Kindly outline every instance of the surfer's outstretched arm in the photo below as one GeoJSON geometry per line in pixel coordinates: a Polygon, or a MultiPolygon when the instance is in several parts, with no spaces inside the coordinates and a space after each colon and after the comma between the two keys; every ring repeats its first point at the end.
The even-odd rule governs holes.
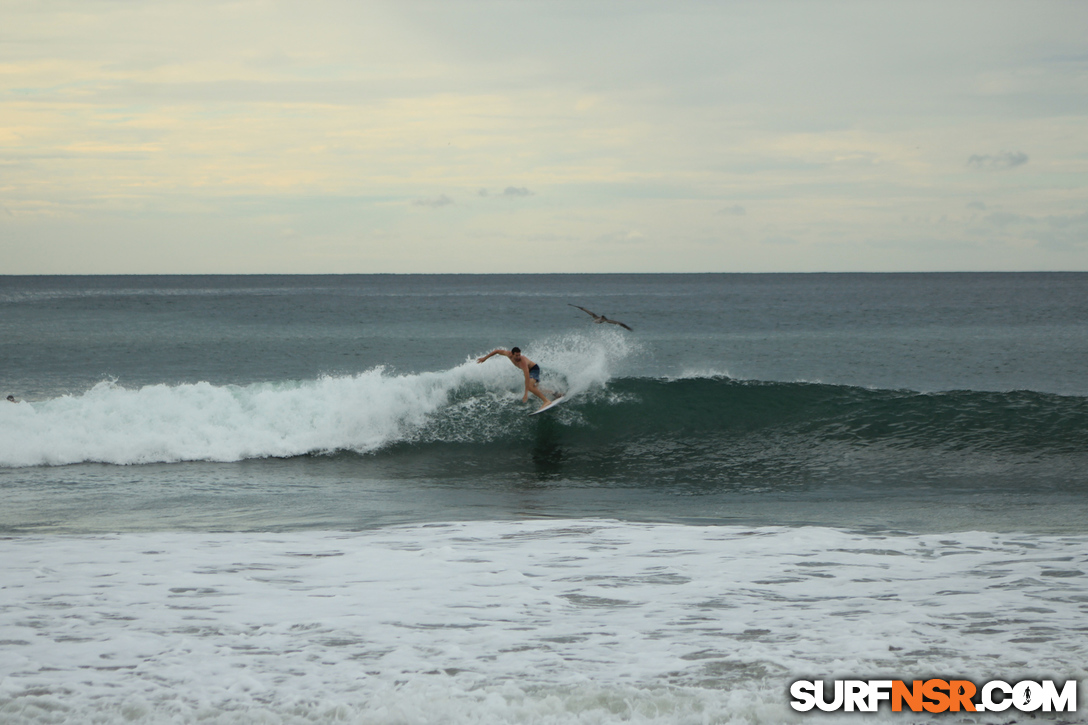
{"type": "Polygon", "coordinates": [[[502,356],[510,357],[510,352],[506,350],[502,349],[495,349],[486,355],[479,358],[477,360],[478,363],[483,363],[491,357],[497,354],[504,355],[502,356]]]}

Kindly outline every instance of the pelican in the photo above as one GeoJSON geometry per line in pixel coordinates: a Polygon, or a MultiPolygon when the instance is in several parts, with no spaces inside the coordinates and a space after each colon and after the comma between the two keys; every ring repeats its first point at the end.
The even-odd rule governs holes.
{"type": "Polygon", "coordinates": [[[606,323],[618,325],[629,331],[633,331],[631,327],[619,321],[610,319],[603,315],[599,315],[583,307],[568,303],[569,305],[585,312],[591,316],[596,324],[606,323]]]}

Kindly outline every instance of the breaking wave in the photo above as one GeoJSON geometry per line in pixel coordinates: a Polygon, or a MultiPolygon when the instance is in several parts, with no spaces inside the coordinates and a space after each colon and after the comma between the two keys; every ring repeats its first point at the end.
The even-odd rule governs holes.
{"type": "Polygon", "coordinates": [[[1026,391],[918,393],[821,384],[739,381],[721,377],[673,379],[609,378],[615,350],[567,347],[548,362],[543,386],[567,390],[572,400],[548,416],[527,417],[536,403],[521,404],[518,372],[500,361],[478,366],[471,359],[448,371],[400,375],[379,367],[357,375],[243,386],[218,386],[207,383],[147,386],[134,390],[106,381],[81,394],[32,403],[0,406],[0,466],[12,467],[97,462],[120,464],[189,461],[221,461],[345,452],[365,453],[432,445],[517,446],[538,440],[542,427],[590,451],[619,446],[629,451],[633,445],[685,448],[687,455],[720,456],[734,445],[739,451],[753,439],[876,445],[886,448],[993,451],[1040,455],[1088,452],[1088,399],[1026,391]]]}

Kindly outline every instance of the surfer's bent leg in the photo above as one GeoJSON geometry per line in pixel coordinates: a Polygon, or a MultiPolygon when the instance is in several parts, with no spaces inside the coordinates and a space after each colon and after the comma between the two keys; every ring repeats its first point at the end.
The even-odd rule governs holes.
{"type": "Polygon", "coordinates": [[[538,386],[541,372],[538,364],[534,364],[528,371],[529,379],[527,382],[529,391],[535,395],[543,401],[546,406],[551,401],[538,386]]]}

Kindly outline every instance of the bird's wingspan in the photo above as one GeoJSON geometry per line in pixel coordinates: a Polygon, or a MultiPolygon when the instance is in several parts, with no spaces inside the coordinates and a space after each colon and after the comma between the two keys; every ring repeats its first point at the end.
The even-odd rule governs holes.
{"type": "Polygon", "coordinates": [[[595,319],[599,317],[597,314],[583,307],[576,305],[568,303],[570,307],[571,306],[581,310],[592,316],[595,319]]]}
{"type": "Polygon", "coordinates": [[[581,306],[568,303],[568,305],[581,310],[593,317],[594,321],[599,324],[605,322],[618,325],[630,331],[634,330],[627,325],[619,321],[610,319],[603,315],[599,315],[581,306]]]}

